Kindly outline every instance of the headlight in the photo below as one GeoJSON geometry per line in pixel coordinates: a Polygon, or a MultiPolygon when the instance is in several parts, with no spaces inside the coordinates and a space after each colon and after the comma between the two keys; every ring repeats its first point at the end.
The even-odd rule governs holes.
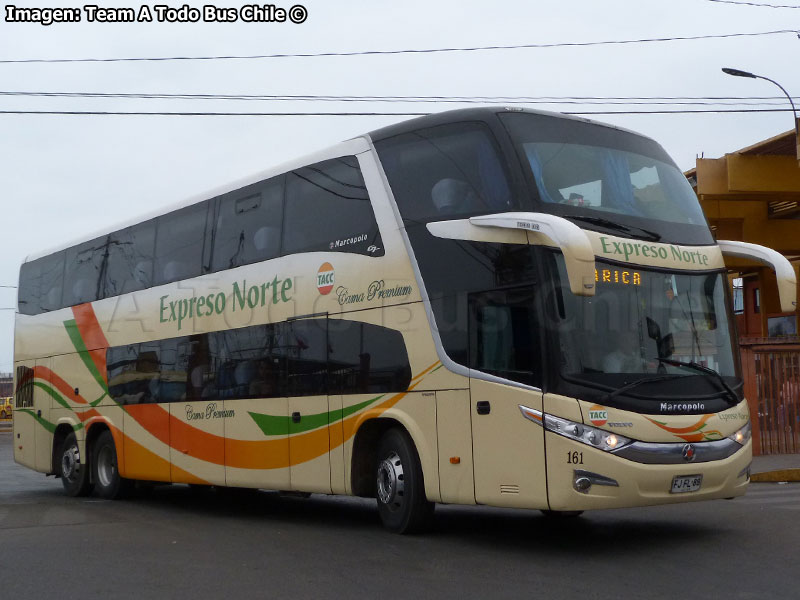
{"type": "Polygon", "coordinates": [[[741,445],[745,445],[750,438],[752,434],[752,429],[751,424],[749,421],[748,423],[729,437],[729,439],[733,440],[741,445]]]}
{"type": "Polygon", "coordinates": [[[544,428],[555,433],[599,449],[606,451],[618,450],[633,441],[628,438],[617,434],[551,415],[522,406],[519,409],[526,418],[544,426],[544,428]]]}

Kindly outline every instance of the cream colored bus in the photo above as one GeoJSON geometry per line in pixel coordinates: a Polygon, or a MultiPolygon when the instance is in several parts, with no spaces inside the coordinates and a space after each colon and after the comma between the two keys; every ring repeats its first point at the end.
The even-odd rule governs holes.
{"type": "Polygon", "coordinates": [[[748,486],[751,444],[723,254],[746,255],[775,266],[785,306],[794,301],[794,275],[784,258],[764,248],[714,240],[691,188],[659,144],[634,133],[580,119],[516,109],[477,109],[442,113],[391,126],[68,246],[31,257],[21,267],[16,327],[14,450],[16,462],[61,478],[67,494],[119,498],[138,481],[238,487],[375,497],[383,525],[396,532],[421,531],[431,520],[435,502],[537,509],[554,514],[738,496],[748,486]]]}

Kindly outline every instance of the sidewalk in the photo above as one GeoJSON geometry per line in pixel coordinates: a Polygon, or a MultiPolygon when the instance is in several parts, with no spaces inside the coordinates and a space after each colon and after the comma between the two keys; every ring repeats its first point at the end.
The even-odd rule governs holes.
{"type": "Polygon", "coordinates": [[[784,454],[780,455],[754,456],[751,469],[751,481],[756,482],[777,482],[781,481],[800,482],[800,454],[784,454]]]}

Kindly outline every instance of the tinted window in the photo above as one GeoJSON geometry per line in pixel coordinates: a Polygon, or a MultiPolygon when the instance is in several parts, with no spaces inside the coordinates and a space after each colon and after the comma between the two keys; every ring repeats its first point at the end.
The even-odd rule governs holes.
{"type": "Polygon", "coordinates": [[[469,366],[474,369],[531,385],[541,386],[541,365],[538,329],[536,325],[533,287],[513,290],[497,290],[470,295],[469,366]]]}
{"type": "Polygon", "coordinates": [[[108,261],[106,269],[104,297],[110,297],[147,288],[152,286],[153,264],[155,241],[155,220],[151,220],[144,223],[113,233],[109,236],[108,253],[108,261]]]}
{"type": "Polygon", "coordinates": [[[288,392],[290,396],[299,396],[322,395],[327,394],[327,319],[306,319],[287,322],[287,344],[286,349],[288,361],[288,392]]]}
{"type": "Polygon", "coordinates": [[[234,329],[213,334],[218,340],[218,354],[219,364],[216,376],[216,398],[252,398],[285,396],[286,378],[286,363],[284,335],[285,324],[272,324],[234,329]]]}
{"type": "Polygon", "coordinates": [[[412,376],[403,337],[399,332],[373,325],[344,321],[334,322],[335,330],[328,335],[326,319],[306,319],[284,323],[261,325],[110,348],[107,352],[109,392],[114,399],[124,404],[163,402],[326,395],[331,381],[331,394],[377,393],[406,390],[412,376]]]}
{"type": "Polygon", "coordinates": [[[94,240],[65,250],[66,261],[65,284],[62,306],[71,306],[87,302],[91,302],[103,297],[102,295],[103,279],[106,261],[108,235],[94,240]]]}
{"type": "Polygon", "coordinates": [[[329,325],[328,340],[330,393],[352,394],[363,393],[375,393],[406,390],[411,380],[411,371],[403,338],[400,332],[375,325],[350,321],[330,320],[329,325]]]}
{"type": "Polygon", "coordinates": [[[287,174],[287,184],[283,238],[283,254],[312,251],[332,251],[349,252],[377,256],[383,254],[379,233],[362,175],[355,156],[334,159],[299,169],[287,174]]]}
{"type": "Polygon", "coordinates": [[[264,260],[278,256],[280,251],[283,196],[283,176],[223,196],[219,201],[217,210],[212,271],[218,271],[264,260]]]}
{"type": "Polygon", "coordinates": [[[170,282],[200,276],[203,272],[207,219],[210,202],[203,202],[162,216],[157,218],[156,250],[154,276],[154,286],[170,282]]]}
{"type": "Polygon", "coordinates": [[[64,268],[64,251],[26,263],[21,266],[19,297],[19,309],[22,314],[33,315],[61,308],[63,276],[64,268]]]}
{"type": "Polygon", "coordinates": [[[435,127],[397,136],[377,143],[376,147],[402,216],[407,221],[423,222],[455,218],[470,214],[514,210],[506,172],[487,126],[477,123],[462,123],[435,127]]]}

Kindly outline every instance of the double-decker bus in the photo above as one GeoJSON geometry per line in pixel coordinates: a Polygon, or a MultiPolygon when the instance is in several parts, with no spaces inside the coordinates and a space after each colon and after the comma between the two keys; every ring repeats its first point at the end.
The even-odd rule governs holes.
{"type": "Polygon", "coordinates": [[[71,245],[28,258],[21,267],[15,347],[14,457],[20,464],[61,478],[67,494],[115,498],[128,493],[135,482],[163,482],[375,497],[383,525],[396,532],[419,531],[431,522],[435,502],[542,509],[549,514],[732,497],[743,494],[749,481],[751,443],[723,254],[746,256],[774,266],[784,307],[795,303],[795,274],[783,256],[760,246],[714,240],[692,189],[662,148],[652,140],[618,128],[556,114],[495,108],[446,112],[393,125],[71,245]]]}

